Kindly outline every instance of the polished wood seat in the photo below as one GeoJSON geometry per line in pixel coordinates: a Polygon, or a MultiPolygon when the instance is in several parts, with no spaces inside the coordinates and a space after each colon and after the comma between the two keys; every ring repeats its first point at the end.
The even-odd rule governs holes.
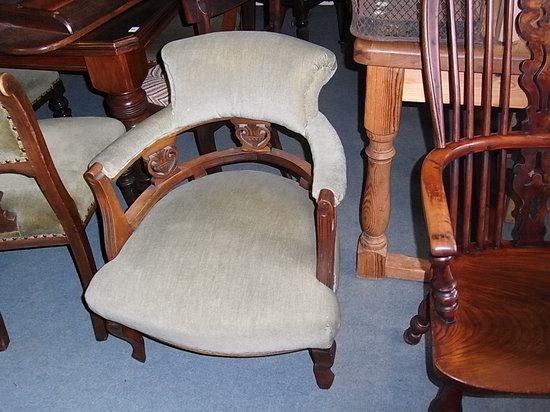
{"type": "Polygon", "coordinates": [[[503,248],[471,253],[457,257],[451,265],[451,270],[456,280],[460,295],[459,306],[456,311],[454,324],[448,325],[432,322],[433,363],[439,371],[455,380],[480,389],[529,394],[541,394],[550,392],[550,281],[549,248],[503,248]]]}

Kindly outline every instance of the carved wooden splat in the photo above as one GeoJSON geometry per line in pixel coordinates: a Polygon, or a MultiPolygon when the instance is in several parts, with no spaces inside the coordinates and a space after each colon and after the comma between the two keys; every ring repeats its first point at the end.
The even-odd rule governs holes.
{"type": "Polygon", "coordinates": [[[252,152],[268,152],[271,150],[269,145],[270,137],[271,139],[270,123],[247,119],[238,118],[234,118],[230,120],[235,127],[235,134],[239,141],[241,142],[243,151],[252,152]]]}
{"type": "Polygon", "coordinates": [[[147,164],[148,170],[154,179],[165,179],[176,173],[178,169],[177,164],[179,156],[179,153],[177,149],[174,145],[169,145],[148,156],[147,164]]]}
{"type": "Polygon", "coordinates": [[[524,149],[522,153],[523,162],[516,164],[514,168],[513,194],[516,207],[512,214],[515,219],[515,226],[512,235],[515,243],[519,245],[531,245],[543,242],[546,231],[545,222],[545,216],[550,210],[548,203],[550,200],[550,150],[524,149]]]}
{"type": "Polygon", "coordinates": [[[518,17],[518,30],[520,35],[526,42],[531,52],[531,59],[523,61],[520,67],[522,73],[519,79],[519,84],[528,97],[528,104],[527,111],[529,123],[529,131],[533,132],[540,131],[548,131],[550,127],[550,58],[549,54],[550,48],[550,0],[519,0],[520,13],[518,17]]]}
{"type": "MultiPolygon", "coordinates": [[[[0,233],[14,232],[18,232],[17,219],[17,215],[12,212],[4,210],[0,207],[0,233]]],[[[1,202],[4,193],[0,190],[0,200],[1,202]]]]}

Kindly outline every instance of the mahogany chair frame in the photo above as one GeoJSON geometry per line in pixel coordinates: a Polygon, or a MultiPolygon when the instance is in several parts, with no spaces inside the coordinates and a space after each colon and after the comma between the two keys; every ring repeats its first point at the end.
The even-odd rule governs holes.
{"type": "MultiPolygon", "coordinates": [[[[152,183],[125,212],[114,191],[114,182],[103,173],[103,166],[99,163],[94,163],[84,175],[96,197],[102,216],[106,254],[109,261],[115,258],[131,235],[152,207],[174,187],[187,180],[192,180],[204,177],[207,171],[225,165],[244,162],[257,162],[285,169],[298,180],[300,186],[307,190],[311,189],[312,179],[312,167],[310,163],[292,154],[273,147],[268,143],[272,137],[270,123],[259,120],[228,118],[235,127],[235,135],[241,143],[240,147],[217,151],[205,154],[184,162],[177,163],[178,155],[176,144],[177,135],[191,128],[176,130],[171,134],[161,138],[141,152],[139,156],[146,162],[149,171],[153,177],[152,183]]],[[[322,189],[316,203],[316,225],[317,253],[316,276],[318,280],[331,289],[335,287],[334,268],[336,225],[336,206],[334,193],[328,189],[322,189]]],[[[308,348],[314,363],[314,373],[319,387],[327,389],[331,386],[334,376],[330,368],[334,361],[336,343],[329,349],[308,348]]],[[[132,357],[141,362],[145,362],[145,353],[143,335],[139,332],[114,322],[107,320],[107,328],[108,332],[129,342],[133,348],[132,357]]]]}
{"type": "MultiPolygon", "coordinates": [[[[501,61],[493,55],[493,31],[486,31],[484,43],[481,108],[474,107],[474,81],[473,0],[466,0],[466,38],[463,46],[457,42],[455,22],[450,18],[448,30],[448,64],[443,58],[438,26],[439,0],[424,0],[422,19],[422,51],[424,82],[432,120],[436,148],[425,159],[420,176],[425,216],[430,242],[432,278],[428,295],[422,302],[404,335],[405,341],[410,344],[418,343],[422,335],[432,329],[434,345],[446,345],[461,338],[445,334],[454,323],[460,303],[460,289],[453,274],[453,264],[457,258],[487,251],[504,256],[522,246],[539,247],[542,265],[550,243],[544,240],[545,228],[544,217],[548,212],[547,205],[550,198],[550,185],[546,177],[550,171],[550,68],[545,63],[550,51],[549,21],[541,19],[544,0],[519,0],[520,12],[517,21],[518,32],[531,52],[531,58],[522,62],[519,83],[528,97],[527,118],[520,133],[510,131],[510,99],[512,36],[514,28],[513,0],[505,2],[503,55],[501,61]],[[501,73],[499,119],[497,132],[492,129],[492,79],[496,64],[501,73]],[[502,238],[507,196],[513,198],[515,223],[511,241],[502,238]],[[446,127],[442,93],[442,65],[449,69],[450,107],[450,124],[446,127]],[[511,153],[519,156],[511,174],[507,166],[511,153]],[[463,88],[458,70],[465,71],[463,88]],[[480,113],[481,125],[477,129],[475,121],[480,113]],[[459,100],[462,89],[464,93],[464,107],[459,100]],[[458,60],[463,48],[465,57],[463,61],[458,60]]],[[[444,383],[431,405],[432,410],[460,410],[463,391],[486,393],[493,383],[489,378],[485,388],[458,381],[435,368],[437,373],[442,375],[444,383]]],[[[493,0],[486,0],[485,27],[493,27],[494,19],[493,0]]],[[[491,316],[492,307],[478,308],[477,316],[491,316]]],[[[455,0],[447,0],[448,14],[455,15],[455,0]]],[[[524,302],[535,312],[539,307],[536,302],[524,302]]],[[[441,352],[438,347],[432,345],[434,355],[441,352]]],[[[525,385],[522,393],[533,393],[525,385]]],[[[532,323],[523,327],[537,328],[532,323]]]]}
{"type": "MultiPolygon", "coordinates": [[[[0,242],[0,251],[18,249],[50,246],[67,245],[73,257],[83,290],[86,288],[97,269],[85,231],[86,222],[82,222],[75,204],[62,182],[53,162],[31,105],[23,91],[13,76],[3,72],[0,76],[0,103],[8,112],[13,125],[25,150],[25,160],[0,164],[0,173],[8,173],[21,174],[34,179],[57,217],[64,231],[63,235],[6,239],[0,242]]],[[[16,211],[3,211],[0,205],[0,232],[7,232],[16,230],[17,226],[16,222],[17,216],[16,211]]],[[[105,340],[107,336],[104,321],[96,315],[90,312],[95,336],[97,340],[105,340]]],[[[95,206],[89,211],[88,220],[93,213],[95,206]]],[[[5,328],[2,322],[0,333],[5,328]]],[[[0,192],[0,200],[4,193],[0,192]]]]}

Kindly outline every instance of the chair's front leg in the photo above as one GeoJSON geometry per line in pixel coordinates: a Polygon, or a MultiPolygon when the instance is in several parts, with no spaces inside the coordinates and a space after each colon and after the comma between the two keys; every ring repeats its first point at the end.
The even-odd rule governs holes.
{"type": "Polygon", "coordinates": [[[333,192],[327,189],[322,189],[317,199],[316,222],[317,258],[316,277],[321,282],[331,289],[334,289],[335,282],[334,275],[335,246],[336,234],[336,215],[335,198],[333,192]]]}
{"type": "Polygon", "coordinates": [[[332,346],[328,349],[309,349],[310,355],[314,364],[313,369],[317,384],[322,389],[329,389],[332,385],[334,378],[334,374],[331,369],[334,363],[336,348],[336,342],[333,342],[332,346]]]}
{"type": "Polygon", "coordinates": [[[0,351],[2,351],[6,350],[8,346],[10,341],[8,333],[6,328],[1,313],[0,316],[0,351]]]}

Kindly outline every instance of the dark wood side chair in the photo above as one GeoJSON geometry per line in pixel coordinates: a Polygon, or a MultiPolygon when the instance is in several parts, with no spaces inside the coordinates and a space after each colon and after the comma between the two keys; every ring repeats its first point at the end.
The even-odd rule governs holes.
{"type": "MultiPolygon", "coordinates": [[[[293,14],[297,37],[307,41],[309,40],[309,13],[312,8],[322,3],[322,0],[269,0],[270,16],[270,27],[273,31],[280,32],[283,20],[287,10],[291,9],[293,14]]],[[[344,44],[349,36],[349,29],[351,21],[351,0],[334,0],[334,4],[336,12],[338,26],[339,38],[340,43],[344,44]]],[[[266,4],[269,1],[265,0],[266,4]]]]}
{"type": "Polygon", "coordinates": [[[70,117],[72,113],[67,100],[64,95],[65,89],[57,71],[33,70],[0,68],[0,72],[10,73],[14,76],[21,86],[32,105],[35,110],[47,102],[50,109],[53,113],[53,117],[70,117]]]}
{"type": "Polygon", "coordinates": [[[203,354],[236,357],[262,356],[309,349],[319,387],[330,388],[334,376],[331,371],[336,349],[334,338],[339,327],[339,307],[335,292],[338,269],[336,246],[336,207],[344,196],[346,180],[344,151],[336,132],[318,108],[318,92],[336,70],[336,59],[332,51],[279,33],[234,31],[213,33],[173,42],[162,50],[173,99],[171,105],[145,120],[96,157],[85,176],[97,198],[103,219],[106,251],[109,262],[96,273],[84,296],[91,309],[107,320],[108,332],[131,343],[135,360],[145,361],[143,334],[179,348],[203,354]],[[215,151],[178,164],[177,136],[194,126],[224,119],[232,121],[240,147],[215,151]],[[116,197],[113,184],[126,165],[140,158],[145,159],[154,181],[125,212],[116,197]],[[307,161],[269,145],[272,121],[304,136],[311,149],[315,170],[307,161]],[[235,170],[206,175],[206,169],[241,162],[257,162],[287,169],[295,180],[267,172],[235,170]]]}
{"type": "MultiPolygon", "coordinates": [[[[459,51],[454,20],[450,19],[448,53],[440,50],[438,30],[439,0],[425,0],[423,6],[422,52],[426,91],[432,117],[436,147],[423,162],[421,187],[431,252],[431,279],[429,293],[405,333],[406,343],[417,344],[424,333],[431,331],[431,356],[435,370],[442,383],[430,409],[438,411],[460,411],[463,392],[484,393],[491,392],[530,395],[550,395],[550,265],[550,242],[545,239],[545,218],[549,212],[550,188],[550,70],[545,58],[550,50],[549,24],[543,12],[547,0],[521,1],[517,29],[533,55],[521,65],[520,85],[528,97],[527,118],[522,131],[511,131],[509,109],[514,0],[505,1],[503,52],[496,52],[492,30],[485,33],[481,108],[474,107],[474,72],[482,68],[474,67],[472,9],[472,0],[466,0],[466,35],[463,54],[459,51]],[[492,83],[494,64],[502,66],[498,130],[493,130],[491,119],[492,83]],[[448,69],[451,96],[450,117],[445,117],[442,100],[442,69],[448,69]],[[507,197],[513,198],[515,223],[510,240],[504,233],[505,202],[507,197]],[[481,118],[480,135],[475,135],[475,120],[481,118]],[[459,75],[459,67],[465,69],[464,86],[459,75]],[[464,107],[458,100],[464,88],[464,107]],[[510,154],[516,162],[509,170],[510,154]]],[[[487,1],[485,11],[485,27],[493,27],[493,2],[487,1]]],[[[448,14],[455,15],[459,1],[447,0],[448,14]]]]}
{"type": "MultiPolygon", "coordinates": [[[[60,245],[67,245],[73,256],[82,286],[86,287],[96,269],[95,264],[85,232],[85,226],[95,209],[94,198],[82,176],[90,159],[124,132],[124,126],[118,120],[102,118],[62,118],[37,121],[30,102],[13,76],[7,73],[0,73],[0,250],[7,250],[60,245]]],[[[106,338],[105,322],[95,314],[91,314],[95,336],[99,341],[106,338]]],[[[0,325],[0,347],[6,348],[8,341],[3,321],[0,325]]]]}

